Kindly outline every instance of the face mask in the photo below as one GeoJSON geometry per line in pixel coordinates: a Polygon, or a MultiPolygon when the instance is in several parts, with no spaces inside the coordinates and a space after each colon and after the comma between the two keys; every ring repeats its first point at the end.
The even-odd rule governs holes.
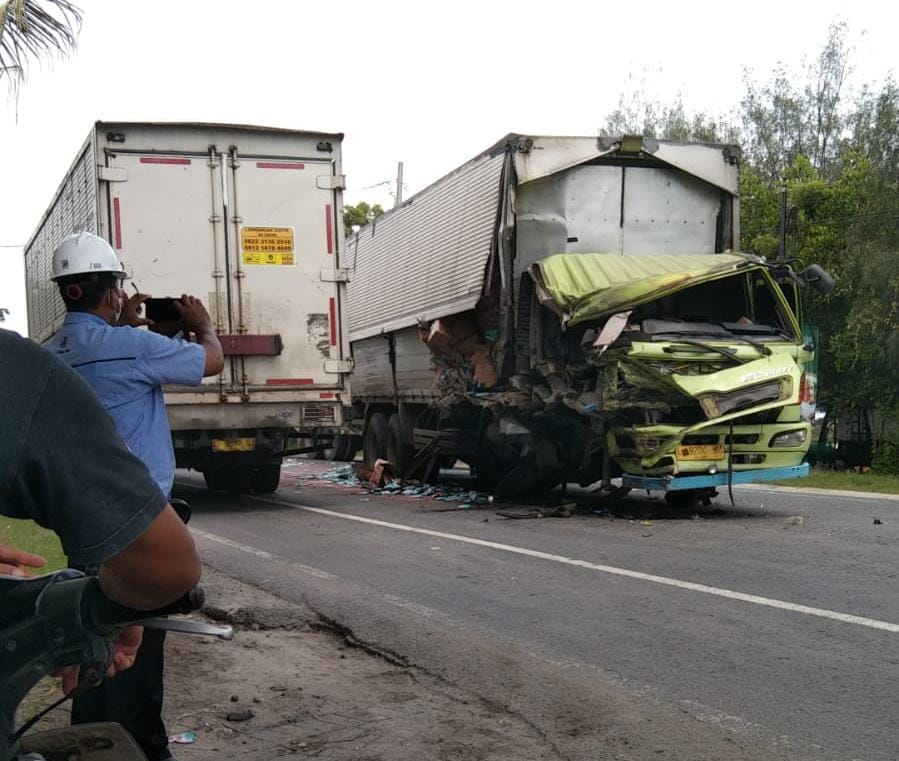
{"type": "Polygon", "coordinates": [[[113,324],[117,324],[121,316],[124,304],[124,292],[120,285],[113,288],[114,302],[113,300],[114,319],[113,324]]]}

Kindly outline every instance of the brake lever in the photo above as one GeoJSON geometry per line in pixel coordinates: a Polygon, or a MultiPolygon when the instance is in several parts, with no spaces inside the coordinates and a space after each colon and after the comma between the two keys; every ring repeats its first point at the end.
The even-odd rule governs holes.
{"type": "Polygon", "coordinates": [[[228,641],[233,640],[234,632],[232,626],[224,626],[212,625],[201,622],[174,618],[157,617],[136,621],[135,624],[151,629],[180,632],[190,634],[211,636],[228,641]]]}

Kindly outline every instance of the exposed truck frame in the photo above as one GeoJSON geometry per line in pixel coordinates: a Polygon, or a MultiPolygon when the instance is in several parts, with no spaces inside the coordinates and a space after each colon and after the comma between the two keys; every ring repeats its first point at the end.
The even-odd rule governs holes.
{"type": "Polygon", "coordinates": [[[350,337],[354,361],[352,435],[338,439],[337,456],[351,456],[361,441],[367,462],[386,457],[404,474],[432,477],[440,465],[461,459],[471,464],[484,488],[515,496],[530,495],[567,480],[588,484],[622,475],[625,484],[696,497],[724,483],[802,476],[810,426],[801,416],[803,366],[813,355],[803,340],[796,310],[795,272],[754,258],[731,253],[739,250],[739,148],[730,145],[688,144],[640,138],[546,137],[512,134],[359,231],[348,241],[350,337]]]}
{"type": "MultiPolygon", "coordinates": [[[[226,356],[226,370],[195,388],[166,388],[165,397],[178,466],[202,470],[211,489],[266,492],[277,488],[283,456],[316,449],[342,425],[343,405],[350,402],[345,380],[351,367],[346,330],[346,277],[342,215],[342,135],[223,124],[96,122],[25,249],[29,334],[40,343],[58,331],[66,312],[51,276],[52,251],[64,235],[84,229],[104,237],[117,251],[137,288],[156,297],[200,296],[209,310],[226,356]]],[[[147,315],[153,319],[155,301],[150,301],[147,315]]]]}

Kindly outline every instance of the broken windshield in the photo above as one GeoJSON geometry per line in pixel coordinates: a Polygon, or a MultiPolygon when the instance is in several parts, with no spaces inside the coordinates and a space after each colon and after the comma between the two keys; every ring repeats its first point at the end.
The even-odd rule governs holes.
{"type": "Polygon", "coordinates": [[[753,345],[763,353],[771,353],[760,342],[793,339],[792,330],[770,283],[760,271],[753,271],[690,286],[643,305],[634,310],[630,321],[648,340],[661,341],[671,340],[681,337],[701,341],[734,341],[753,345]]]}

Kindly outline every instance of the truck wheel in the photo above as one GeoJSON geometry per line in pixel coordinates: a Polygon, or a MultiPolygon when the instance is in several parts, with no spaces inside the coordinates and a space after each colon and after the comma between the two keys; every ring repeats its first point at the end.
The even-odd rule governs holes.
{"type": "Polygon", "coordinates": [[[356,435],[354,434],[347,437],[348,441],[346,453],[345,461],[350,462],[354,461],[358,452],[362,448],[363,440],[362,436],[356,435]]]}
{"type": "Polygon", "coordinates": [[[337,434],[333,440],[333,446],[318,451],[313,455],[314,459],[336,462],[340,462],[351,461],[355,456],[355,451],[350,452],[353,445],[353,436],[346,434],[337,434]]]}
{"type": "Polygon", "coordinates": [[[225,488],[229,493],[238,494],[243,494],[250,493],[252,489],[255,469],[251,467],[242,466],[244,467],[233,467],[225,472],[225,488]]]}
{"type": "Polygon", "coordinates": [[[682,510],[692,509],[700,504],[707,506],[711,504],[711,499],[717,495],[717,491],[713,488],[707,489],[691,489],[665,492],[665,500],[672,508],[682,510]]]}
{"type": "Polygon", "coordinates": [[[275,492],[279,484],[281,473],[281,468],[279,463],[260,466],[256,469],[252,478],[252,487],[254,492],[262,494],[275,492]]]}
{"type": "Polygon", "coordinates": [[[207,488],[211,491],[225,491],[227,488],[225,476],[225,470],[221,468],[210,468],[203,471],[203,475],[207,488]]]}
{"type": "Polygon", "coordinates": [[[372,468],[377,460],[386,458],[386,446],[387,438],[388,416],[382,412],[375,412],[369,419],[365,429],[363,446],[364,462],[368,467],[372,468]]]}
{"type": "Polygon", "coordinates": [[[386,434],[386,448],[387,458],[397,472],[400,477],[404,474],[411,460],[411,449],[404,440],[402,422],[398,414],[394,413],[389,418],[386,434]]]}

